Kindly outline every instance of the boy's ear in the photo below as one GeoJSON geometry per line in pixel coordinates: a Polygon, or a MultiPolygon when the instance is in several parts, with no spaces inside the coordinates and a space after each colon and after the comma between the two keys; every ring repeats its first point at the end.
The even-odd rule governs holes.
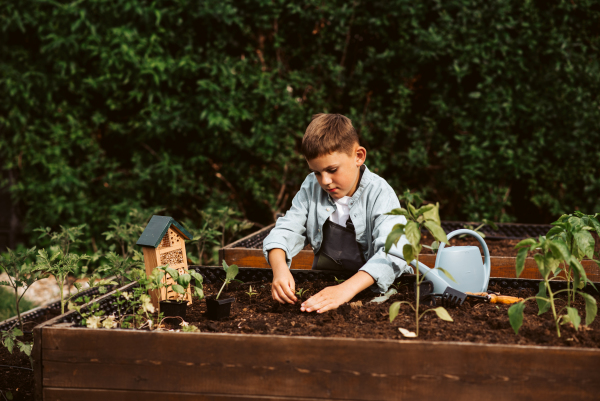
{"type": "Polygon", "coordinates": [[[355,151],[356,157],[356,166],[359,167],[363,165],[365,163],[366,157],[367,152],[365,148],[361,146],[358,146],[355,151]]]}

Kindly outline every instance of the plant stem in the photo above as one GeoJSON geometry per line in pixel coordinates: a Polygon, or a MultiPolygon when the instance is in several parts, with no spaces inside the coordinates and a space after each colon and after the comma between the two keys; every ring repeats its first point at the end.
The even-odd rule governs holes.
{"type": "Polygon", "coordinates": [[[215,299],[216,300],[218,299],[222,291],[226,285],[227,283],[228,285],[228,280],[226,279],[223,284],[220,290],[215,299]]]}
{"type": "Polygon", "coordinates": [[[17,315],[21,330],[22,332],[23,330],[23,323],[20,315],[19,306],[18,287],[15,286],[14,288],[15,292],[15,300],[17,315]]]}
{"type": "Polygon", "coordinates": [[[416,262],[416,306],[415,311],[416,331],[416,335],[418,338],[419,332],[419,312],[420,290],[419,269],[419,255],[417,255],[416,262]]]}
{"type": "Polygon", "coordinates": [[[58,280],[57,279],[59,286],[61,298],[61,314],[64,314],[64,300],[63,289],[64,285],[62,277],[59,277],[62,279],[58,280]]]}
{"type": "Polygon", "coordinates": [[[557,330],[557,334],[559,338],[561,337],[559,325],[556,310],[554,303],[554,295],[551,289],[549,281],[547,279],[545,280],[549,296],[552,310],[557,330]]]}

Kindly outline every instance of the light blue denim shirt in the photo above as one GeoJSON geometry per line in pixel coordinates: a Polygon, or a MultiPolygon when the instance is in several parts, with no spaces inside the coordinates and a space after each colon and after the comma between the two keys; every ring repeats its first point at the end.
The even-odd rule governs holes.
{"type": "MultiPolygon", "coordinates": [[[[349,203],[350,215],[356,231],[356,239],[360,244],[367,262],[360,270],[370,274],[375,281],[372,291],[385,292],[397,277],[404,273],[413,273],[412,267],[403,260],[384,253],[384,249],[387,236],[395,224],[407,224],[404,216],[384,215],[392,210],[401,206],[393,189],[384,179],[373,173],[366,166],[359,185],[349,203]]],[[[268,263],[268,253],[271,249],[279,248],[285,251],[288,268],[291,264],[291,259],[310,243],[315,254],[319,251],[323,240],[323,225],[336,209],[336,205],[329,194],[321,188],[314,174],[310,173],[307,177],[292,202],[292,207],[285,215],[277,220],[276,225],[263,242],[263,251],[268,263]]],[[[395,252],[401,255],[404,244],[408,243],[406,237],[402,235],[395,252]]]]}

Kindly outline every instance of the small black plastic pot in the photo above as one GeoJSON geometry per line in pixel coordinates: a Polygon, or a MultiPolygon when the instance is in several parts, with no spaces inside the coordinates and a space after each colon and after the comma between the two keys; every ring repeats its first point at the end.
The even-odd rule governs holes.
{"type": "Polygon", "coordinates": [[[185,321],[186,317],[187,301],[180,302],[171,300],[160,301],[160,310],[164,315],[165,318],[163,322],[165,323],[177,325],[181,324],[181,320],[173,317],[181,317],[185,321]],[[174,318],[167,318],[172,317],[174,318]]]}
{"type": "Polygon", "coordinates": [[[206,317],[211,320],[221,320],[230,317],[231,304],[235,301],[235,298],[219,299],[215,299],[212,297],[207,297],[206,300],[207,309],[206,313],[206,317]]]}

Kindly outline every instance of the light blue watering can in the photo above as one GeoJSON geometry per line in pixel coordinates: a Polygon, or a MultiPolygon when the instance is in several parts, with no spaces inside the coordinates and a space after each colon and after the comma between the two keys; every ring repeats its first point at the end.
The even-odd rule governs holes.
{"type": "MultiPolygon", "coordinates": [[[[477,239],[484,251],[484,262],[482,263],[480,251],[477,246],[455,246],[446,248],[444,243],[440,244],[433,270],[420,262],[419,263],[419,271],[426,275],[425,279],[431,281],[434,287],[433,292],[441,294],[449,287],[462,292],[486,292],[487,290],[491,271],[490,259],[488,247],[482,237],[474,231],[466,229],[459,229],[447,235],[448,240],[458,235],[465,234],[471,235],[477,239]],[[440,267],[447,271],[453,277],[456,282],[452,281],[448,276],[439,270],[434,270],[440,267]]],[[[390,254],[402,258],[402,256],[390,251],[390,254]]],[[[416,261],[414,260],[409,263],[414,267],[416,266],[416,261]]]]}

